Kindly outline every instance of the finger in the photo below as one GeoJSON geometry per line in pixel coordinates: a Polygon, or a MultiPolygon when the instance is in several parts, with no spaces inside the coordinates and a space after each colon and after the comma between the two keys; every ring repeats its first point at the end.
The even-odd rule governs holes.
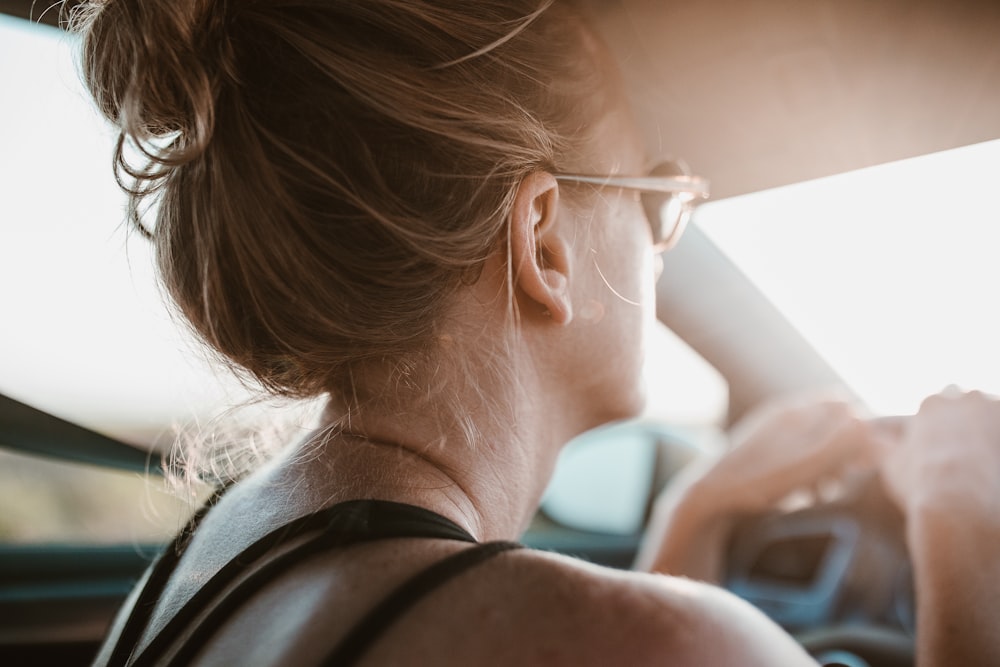
{"type": "Polygon", "coordinates": [[[902,416],[886,416],[867,420],[867,439],[873,444],[879,447],[891,446],[899,442],[904,436],[910,421],[910,418],[902,416]]]}
{"type": "Polygon", "coordinates": [[[813,446],[802,450],[802,455],[796,465],[790,467],[787,474],[787,483],[796,486],[814,484],[825,476],[839,476],[845,468],[853,464],[864,465],[866,460],[870,459],[867,431],[867,424],[861,420],[853,419],[841,422],[834,430],[824,433],[822,437],[813,441],[813,446]]]}

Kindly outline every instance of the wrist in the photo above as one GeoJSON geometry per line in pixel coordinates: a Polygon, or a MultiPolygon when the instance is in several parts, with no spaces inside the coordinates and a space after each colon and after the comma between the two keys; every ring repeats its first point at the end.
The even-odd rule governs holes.
{"type": "Polygon", "coordinates": [[[992,508],[957,496],[946,498],[939,495],[912,500],[906,510],[906,540],[918,587],[923,589],[921,595],[928,600],[935,598],[944,590],[957,591],[955,587],[965,587],[971,582],[982,581],[978,577],[985,577],[992,582],[1000,582],[1000,562],[995,558],[1000,548],[1000,515],[992,508]],[[968,578],[972,572],[978,573],[976,578],[968,578]]]}
{"type": "Polygon", "coordinates": [[[1000,520],[991,508],[956,496],[945,499],[938,495],[910,503],[907,516],[907,539],[912,562],[918,603],[918,664],[1000,664],[1000,638],[994,630],[1000,596],[1000,565],[995,556],[1000,548],[1000,520]]]}
{"type": "Polygon", "coordinates": [[[921,487],[921,492],[911,494],[904,501],[901,508],[907,520],[908,532],[916,531],[916,537],[947,530],[991,531],[1000,527],[1000,498],[993,488],[982,488],[974,484],[934,485],[926,484],[921,487]]]}
{"type": "Polygon", "coordinates": [[[640,569],[689,577],[706,581],[718,581],[721,552],[731,527],[730,516],[718,502],[713,485],[702,483],[704,469],[710,461],[695,463],[680,474],[657,500],[654,506],[649,528],[636,563],[640,569]]]}

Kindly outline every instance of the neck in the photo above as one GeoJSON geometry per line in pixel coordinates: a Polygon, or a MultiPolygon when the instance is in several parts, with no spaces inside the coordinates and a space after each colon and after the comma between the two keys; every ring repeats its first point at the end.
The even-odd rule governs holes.
{"type": "Polygon", "coordinates": [[[481,541],[518,538],[533,515],[553,469],[562,440],[542,423],[543,408],[536,406],[520,406],[516,422],[487,429],[485,419],[474,420],[478,434],[473,441],[469,429],[456,422],[449,427],[417,410],[366,414],[364,418],[352,417],[349,428],[334,426],[336,412],[331,405],[326,412],[326,426],[288,461],[309,481],[300,488],[311,491],[310,505],[324,505],[355,498],[375,498],[423,506],[451,519],[481,541]]]}
{"type": "Polygon", "coordinates": [[[386,373],[384,378],[369,377],[368,386],[376,390],[361,395],[368,397],[390,397],[381,405],[370,400],[360,414],[331,402],[324,418],[328,428],[312,439],[315,455],[327,465],[321,465],[309,454],[288,459],[302,461],[295,473],[307,477],[319,494],[308,502],[328,504],[354,498],[376,498],[419,505],[450,518],[480,540],[517,539],[530,522],[552,473],[560,449],[571,437],[594,425],[575,387],[565,382],[566,346],[546,317],[522,318],[516,345],[507,345],[495,334],[508,326],[509,310],[501,298],[506,272],[488,266],[462,305],[462,325],[441,338],[441,350],[434,361],[409,369],[405,382],[395,373],[386,373]]]}

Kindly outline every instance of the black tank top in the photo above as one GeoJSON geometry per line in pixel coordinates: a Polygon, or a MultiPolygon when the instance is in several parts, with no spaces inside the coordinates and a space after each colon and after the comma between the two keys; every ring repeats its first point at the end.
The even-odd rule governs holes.
{"type": "Polygon", "coordinates": [[[140,653],[134,655],[137,644],[149,621],[155,606],[195,529],[217,497],[198,512],[153,565],[147,580],[130,612],[107,663],[107,667],[146,667],[154,665],[187,665],[230,617],[262,587],[306,559],[324,551],[383,539],[413,537],[459,540],[475,545],[449,556],[417,573],[381,601],[359,621],[320,664],[331,666],[353,665],[388,627],[420,599],[458,574],[498,554],[522,546],[512,542],[477,543],[471,535],[450,520],[420,507],[380,500],[361,500],[344,502],[294,520],[268,533],[227,563],[197,591],[140,653]],[[304,540],[294,547],[275,556],[272,550],[291,539],[304,536],[304,540]],[[195,628],[191,622],[202,618],[195,628]],[[182,644],[178,640],[186,634],[187,638],[182,644]]]}

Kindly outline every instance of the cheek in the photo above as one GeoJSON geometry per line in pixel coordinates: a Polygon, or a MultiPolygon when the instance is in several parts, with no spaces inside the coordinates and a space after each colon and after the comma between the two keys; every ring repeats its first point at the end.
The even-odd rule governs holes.
{"type": "Polygon", "coordinates": [[[600,313],[603,321],[593,323],[602,332],[594,337],[603,343],[605,366],[605,380],[612,391],[619,413],[616,418],[634,417],[643,410],[646,396],[643,368],[647,345],[655,320],[654,257],[646,241],[628,260],[606,267],[597,262],[604,274],[594,306],[590,308],[594,314],[600,313]]]}
{"type": "Polygon", "coordinates": [[[595,238],[588,257],[588,298],[579,314],[592,324],[598,324],[598,318],[611,321],[602,323],[614,331],[620,342],[619,351],[624,360],[643,355],[645,335],[655,319],[655,282],[658,274],[659,256],[652,252],[648,227],[637,202],[619,202],[618,215],[608,218],[607,224],[595,238]]]}
{"type": "Polygon", "coordinates": [[[636,377],[636,382],[641,384],[642,369],[646,351],[646,347],[655,323],[655,288],[659,256],[653,253],[648,242],[644,239],[634,256],[623,279],[627,280],[631,303],[623,303],[619,312],[623,322],[623,329],[627,327],[627,333],[623,331],[623,335],[629,335],[629,367],[636,377]]]}
{"type": "Polygon", "coordinates": [[[585,278],[584,297],[578,306],[577,315],[589,333],[591,345],[601,349],[606,366],[601,375],[618,387],[618,391],[626,391],[628,386],[640,387],[646,341],[655,319],[655,299],[656,257],[652,251],[648,227],[639,202],[623,197],[603,202],[608,205],[595,220],[600,221],[600,226],[591,228],[590,242],[582,267],[585,278]]]}
{"type": "Polygon", "coordinates": [[[638,332],[637,347],[638,364],[641,366],[645,356],[646,346],[655,322],[655,305],[656,261],[657,257],[648,249],[643,254],[636,276],[637,283],[636,288],[638,296],[637,300],[641,305],[636,307],[638,321],[637,328],[638,332]]]}

